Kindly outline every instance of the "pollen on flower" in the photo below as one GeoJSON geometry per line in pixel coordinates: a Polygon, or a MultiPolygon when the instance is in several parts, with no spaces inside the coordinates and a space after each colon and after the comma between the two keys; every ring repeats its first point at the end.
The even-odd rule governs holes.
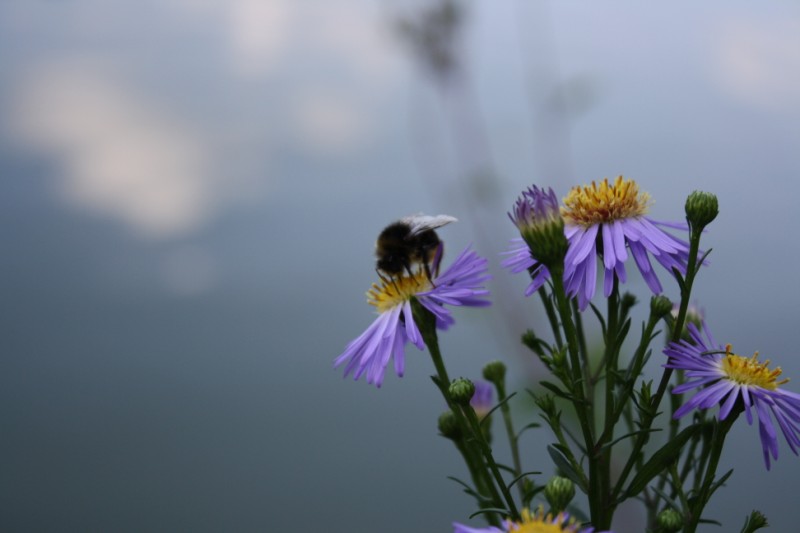
{"type": "Polygon", "coordinates": [[[563,200],[562,215],[568,223],[579,225],[587,227],[596,224],[646,215],[651,200],[649,194],[640,191],[635,181],[631,180],[626,180],[620,175],[611,185],[606,177],[599,185],[594,180],[590,186],[575,186],[563,200]]]}
{"type": "Polygon", "coordinates": [[[721,361],[721,368],[730,380],[742,385],[746,385],[757,386],[764,389],[771,390],[776,390],[778,386],[786,383],[790,380],[775,381],[782,373],[780,366],[772,370],[768,369],[769,360],[762,363],[757,360],[758,356],[758,351],[750,358],[740,356],[732,353],[732,347],[729,343],[726,347],[725,357],[721,361]]]}
{"type": "Polygon", "coordinates": [[[514,524],[510,531],[514,533],[550,533],[577,532],[580,525],[572,519],[568,519],[564,513],[560,513],[554,517],[549,514],[545,515],[543,508],[539,506],[539,509],[532,515],[528,509],[523,509],[521,513],[522,521],[514,524]]]}
{"type": "Polygon", "coordinates": [[[380,285],[373,283],[371,288],[367,293],[368,303],[376,307],[379,312],[382,313],[408,300],[419,293],[430,290],[432,286],[428,277],[424,270],[420,270],[412,276],[397,276],[387,280],[383,280],[380,285]]]}

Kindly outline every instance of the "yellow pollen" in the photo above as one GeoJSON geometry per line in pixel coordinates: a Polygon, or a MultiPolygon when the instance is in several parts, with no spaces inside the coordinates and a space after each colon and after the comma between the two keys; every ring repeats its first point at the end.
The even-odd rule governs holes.
{"type": "Polygon", "coordinates": [[[639,191],[638,186],[634,180],[626,180],[620,175],[611,185],[606,177],[599,185],[593,181],[591,186],[575,186],[563,200],[565,206],[561,208],[562,215],[567,222],[588,227],[596,224],[641,216],[647,213],[651,200],[649,194],[639,191]]]}
{"type": "Polygon", "coordinates": [[[552,533],[575,532],[579,526],[572,518],[567,524],[562,527],[565,517],[561,513],[554,518],[551,514],[545,515],[543,508],[540,506],[536,513],[532,514],[528,509],[523,509],[521,513],[522,522],[514,523],[509,530],[512,533],[552,533]]]}
{"type": "Polygon", "coordinates": [[[387,311],[407,301],[418,293],[430,290],[432,286],[424,270],[421,270],[412,276],[403,275],[387,280],[383,280],[380,285],[373,283],[367,294],[369,304],[375,306],[380,313],[387,311]]]}
{"type": "Polygon", "coordinates": [[[725,355],[721,362],[723,371],[731,381],[741,385],[757,386],[764,389],[771,390],[776,390],[778,386],[787,383],[790,379],[785,379],[781,381],[776,381],[778,377],[783,373],[779,366],[773,370],[768,369],[769,359],[762,363],[757,360],[758,356],[758,351],[750,358],[743,357],[732,353],[732,346],[728,343],[725,355]]]}

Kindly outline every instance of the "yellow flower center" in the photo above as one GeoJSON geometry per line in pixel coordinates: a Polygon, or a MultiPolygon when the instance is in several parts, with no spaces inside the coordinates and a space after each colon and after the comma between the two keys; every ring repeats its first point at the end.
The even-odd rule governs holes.
{"type": "Polygon", "coordinates": [[[771,390],[776,390],[778,386],[787,383],[788,379],[777,381],[777,379],[782,373],[780,366],[772,370],[768,369],[769,360],[762,363],[757,361],[758,355],[758,351],[750,358],[743,357],[732,353],[732,347],[729,343],[726,347],[725,357],[722,360],[722,369],[729,379],[741,385],[757,386],[764,389],[771,390]]]}
{"type": "Polygon", "coordinates": [[[566,222],[587,227],[597,224],[641,216],[647,213],[650,202],[650,195],[644,192],[639,192],[638,186],[634,180],[626,180],[620,175],[612,185],[605,179],[598,185],[593,181],[591,186],[574,186],[563,200],[565,206],[560,210],[566,222]]]}
{"type": "Polygon", "coordinates": [[[528,509],[523,509],[521,514],[522,522],[513,524],[509,531],[512,533],[551,533],[576,532],[579,525],[572,518],[567,525],[562,526],[566,516],[561,513],[554,518],[549,514],[545,516],[543,507],[539,507],[536,513],[532,515],[528,509]]]}
{"type": "Polygon", "coordinates": [[[397,276],[387,280],[382,280],[380,285],[373,283],[367,294],[369,304],[375,306],[380,313],[387,311],[407,301],[418,293],[430,290],[432,286],[424,270],[421,270],[412,276],[397,276]]]}

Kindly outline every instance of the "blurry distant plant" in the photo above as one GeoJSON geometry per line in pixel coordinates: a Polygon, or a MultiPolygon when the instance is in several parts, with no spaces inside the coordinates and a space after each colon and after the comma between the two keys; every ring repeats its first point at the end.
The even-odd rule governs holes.
{"type": "Polygon", "coordinates": [[[442,0],[416,15],[400,18],[397,23],[397,27],[399,34],[410,46],[419,62],[435,77],[442,79],[449,77],[458,67],[459,60],[457,48],[465,14],[463,8],[452,0],[442,0]]]}
{"type": "MultiPolygon", "coordinates": [[[[656,222],[648,217],[650,198],[634,181],[621,178],[572,188],[560,203],[554,191],[533,186],[523,192],[508,215],[519,232],[503,264],[514,273],[527,273],[531,281],[525,295],[538,295],[551,329],[545,337],[529,329],[521,339],[551,374],[538,384],[545,393],[530,392],[554,440],[548,448],[553,476],[545,482],[535,478],[546,468],[524,469],[520,434],[539,425],[533,421],[518,431],[510,414],[513,395],[506,391],[506,366],[498,360],[487,364],[482,375],[496,391],[497,401],[492,407],[492,395],[483,382],[449,378],[437,335],[455,323],[448,306],[487,306],[487,261],[468,248],[439,275],[443,246],[434,230],[453,217],[409,217],[385,230],[380,248],[379,282],[369,291],[369,301],[379,313],[374,323],[335,360],[349,374],[380,386],[391,360],[398,375],[404,374],[404,350],[408,343],[429,351],[437,373],[432,378],[449,408],[439,416],[439,433],[453,443],[466,464],[469,481],[459,481],[488,526],[453,525],[456,533],[486,533],[550,531],[589,532],[609,531],[619,505],[634,498],[642,503],[648,515],[647,532],[693,532],[705,521],[704,508],[733,472],[717,473],[727,434],[743,412],[749,425],[757,418],[766,469],[778,455],[779,433],[796,455],[800,446],[800,395],[785,390],[780,368],[769,369],[769,362],[736,354],[731,345],[717,344],[704,318],[688,306],[696,277],[708,265],[699,241],[719,211],[715,195],[693,192],[685,203],[685,222],[656,222]],[[632,263],[652,293],[648,317],[639,328],[632,328],[631,311],[638,299],[624,290],[632,263]],[[511,464],[498,463],[493,448],[491,416],[499,410],[511,450],[511,464]],[[587,346],[586,323],[596,321],[603,336],[599,354],[587,346]],[[668,279],[677,296],[676,306],[664,295],[661,278],[668,279]],[[646,365],[662,374],[657,385],[644,377],[646,365]],[[653,343],[663,330],[667,348],[654,350],[653,343]],[[602,284],[602,304],[596,294],[597,284],[602,284]]],[[[766,518],[754,510],[740,531],[749,532],[766,526],[766,518]]]]}

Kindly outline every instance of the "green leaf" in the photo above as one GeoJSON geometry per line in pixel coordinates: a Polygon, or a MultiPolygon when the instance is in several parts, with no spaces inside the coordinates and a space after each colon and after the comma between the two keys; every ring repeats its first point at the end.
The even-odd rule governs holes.
{"type": "Polygon", "coordinates": [[[557,445],[548,445],[547,449],[549,454],[554,462],[557,468],[562,472],[564,476],[568,478],[572,481],[585,493],[588,491],[583,481],[583,476],[576,472],[572,465],[562,452],[557,449],[557,445]]]}
{"type": "Polygon", "coordinates": [[[542,425],[536,422],[532,422],[521,428],[517,433],[515,437],[516,440],[520,440],[519,439],[523,433],[529,429],[542,427],[540,426],[542,425]]]}
{"type": "Polygon", "coordinates": [[[686,285],[685,280],[681,274],[677,269],[673,267],[672,270],[673,275],[678,283],[680,290],[681,295],[683,295],[686,289],[686,285]]]}
{"type": "Polygon", "coordinates": [[[483,514],[495,513],[500,515],[501,517],[505,518],[509,516],[508,510],[503,508],[484,508],[472,513],[469,517],[470,519],[483,514]]]}
{"type": "Polygon", "coordinates": [[[476,498],[479,502],[485,499],[469,485],[465,482],[455,477],[451,476],[447,476],[447,478],[455,482],[463,487],[464,492],[476,498]]]}
{"type": "Polygon", "coordinates": [[[541,381],[540,385],[548,390],[558,397],[571,401],[573,400],[573,396],[570,394],[564,391],[557,385],[548,381],[541,381]]]}
{"type": "Polygon", "coordinates": [[[496,462],[496,464],[498,468],[507,472],[513,474],[515,473],[515,469],[508,465],[503,464],[498,462],[496,462]]]}
{"type": "Polygon", "coordinates": [[[620,329],[614,341],[614,351],[617,352],[619,351],[621,347],[629,332],[631,325],[631,320],[632,319],[628,318],[620,329]]]}
{"type": "Polygon", "coordinates": [[[512,480],[508,485],[509,489],[518,482],[525,478],[526,477],[532,475],[540,475],[543,473],[539,471],[528,471],[530,472],[525,472],[521,474],[512,480]]]}
{"type": "Polygon", "coordinates": [[[505,398],[505,399],[494,406],[485,414],[481,420],[481,424],[492,415],[497,409],[502,407],[506,403],[517,394],[517,392],[513,392],[505,398]]]}
{"type": "Polygon", "coordinates": [[[710,487],[709,494],[709,500],[714,492],[724,484],[727,480],[733,473],[733,469],[731,469],[723,475],[719,480],[715,481],[713,485],[710,487]]]}
{"type": "Polygon", "coordinates": [[[613,446],[623,440],[645,433],[650,433],[659,432],[663,430],[660,428],[650,428],[652,429],[639,430],[632,432],[626,434],[602,446],[599,450],[604,450],[613,446]]]}
{"type": "Polygon", "coordinates": [[[601,312],[594,304],[590,303],[590,306],[601,326],[601,332],[604,339],[606,336],[606,332],[607,328],[606,323],[601,312]]]}
{"type": "Polygon", "coordinates": [[[656,487],[652,487],[652,490],[658,494],[669,506],[676,510],[678,510],[682,508],[679,502],[669,497],[665,492],[661,490],[656,487]]]}
{"type": "Polygon", "coordinates": [[[704,263],[708,255],[711,253],[712,249],[710,247],[699,259],[697,265],[698,263],[698,267],[704,263]]]}
{"type": "Polygon", "coordinates": [[[627,497],[634,496],[642,491],[648,484],[653,479],[667,468],[670,463],[677,459],[685,443],[697,433],[702,427],[702,425],[692,425],[683,430],[672,440],[667,443],[657,451],[653,455],[641,468],[631,482],[626,491],[627,497]]]}

